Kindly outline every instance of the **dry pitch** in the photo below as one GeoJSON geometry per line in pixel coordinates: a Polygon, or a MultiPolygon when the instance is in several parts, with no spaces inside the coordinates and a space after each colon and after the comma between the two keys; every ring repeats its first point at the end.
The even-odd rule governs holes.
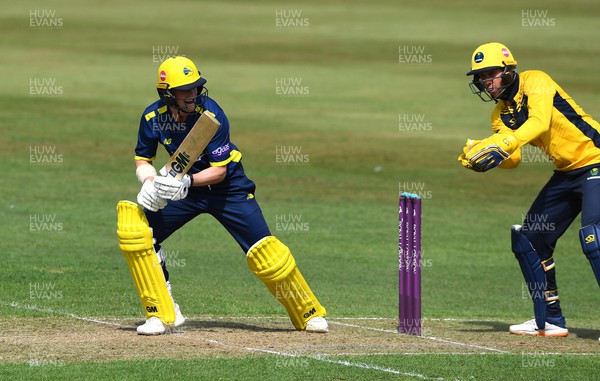
{"type": "Polygon", "coordinates": [[[464,320],[442,319],[424,320],[423,337],[401,335],[396,332],[396,321],[392,319],[330,319],[330,334],[315,334],[293,331],[287,318],[259,317],[230,317],[224,318],[203,316],[189,317],[185,325],[168,334],[152,337],[138,336],[135,331],[136,325],[142,322],[138,319],[87,318],[71,315],[66,317],[12,318],[0,320],[0,361],[9,363],[52,364],[73,362],[171,358],[176,359],[219,358],[241,356],[281,356],[285,358],[306,357],[350,366],[369,367],[368,364],[336,360],[341,357],[372,355],[391,355],[448,354],[458,355],[489,354],[515,354],[520,355],[550,353],[587,356],[598,354],[597,330],[572,328],[569,338],[543,338],[518,336],[507,334],[508,322],[489,320],[464,320]]]}

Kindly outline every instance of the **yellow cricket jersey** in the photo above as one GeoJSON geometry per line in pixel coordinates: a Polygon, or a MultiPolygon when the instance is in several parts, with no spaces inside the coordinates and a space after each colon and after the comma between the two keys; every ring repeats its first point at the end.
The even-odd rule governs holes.
{"type": "MultiPolygon", "coordinates": [[[[517,139],[519,147],[528,144],[538,147],[546,153],[553,162],[558,171],[569,171],[589,165],[600,163],[600,124],[583,111],[564,90],[545,73],[541,71],[533,70],[519,73],[516,77],[507,101],[500,99],[492,113],[492,128],[495,132],[512,133],[517,139]]],[[[514,168],[520,163],[521,153],[520,147],[506,160],[499,165],[504,168],[514,168]]]]}

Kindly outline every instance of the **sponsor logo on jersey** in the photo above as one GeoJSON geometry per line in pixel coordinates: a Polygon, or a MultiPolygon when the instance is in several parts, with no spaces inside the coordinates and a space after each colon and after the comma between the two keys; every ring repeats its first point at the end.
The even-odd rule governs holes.
{"type": "Polygon", "coordinates": [[[228,142],[226,145],[219,147],[211,152],[211,154],[218,157],[218,156],[222,156],[229,153],[230,149],[230,145],[228,142]]]}

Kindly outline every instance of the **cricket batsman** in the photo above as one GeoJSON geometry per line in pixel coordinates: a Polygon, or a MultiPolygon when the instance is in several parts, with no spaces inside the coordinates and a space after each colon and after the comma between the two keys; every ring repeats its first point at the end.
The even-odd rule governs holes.
{"type": "MultiPolygon", "coordinates": [[[[126,259],[146,313],[146,322],[136,329],[140,335],[160,335],[170,328],[182,325],[186,320],[171,295],[171,288],[162,244],[172,234],[200,214],[210,214],[229,232],[244,252],[249,267],[286,309],[295,329],[313,332],[328,332],[325,308],[320,304],[300,272],[288,247],[271,234],[255,196],[255,184],[246,176],[242,163],[242,153],[230,139],[230,126],[226,115],[217,103],[207,95],[206,82],[191,59],[181,56],[166,59],[158,69],[157,88],[159,99],[144,110],[141,117],[135,154],[136,174],[141,186],[137,201],[143,208],[129,201],[120,201],[117,207],[118,222],[117,231],[120,247],[126,259]],[[207,112],[221,124],[199,158],[180,181],[163,170],[157,171],[154,162],[159,143],[172,156],[203,112],[207,112]]],[[[203,236],[202,242],[207,242],[203,251],[210,253],[210,238],[203,236]]]]}
{"type": "Polygon", "coordinates": [[[484,44],[476,48],[471,57],[471,70],[466,74],[473,77],[469,88],[484,101],[494,101],[496,105],[491,114],[492,135],[482,140],[468,140],[458,159],[463,167],[478,172],[485,172],[496,167],[513,169],[519,165],[521,158],[521,148],[527,144],[538,147],[549,156],[555,167],[555,171],[533,202],[521,225],[513,225],[511,230],[512,250],[519,264],[533,302],[535,318],[524,323],[510,326],[509,331],[514,334],[535,336],[564,337],[568,335],[565,318],[561,310],[555,272],[553,254],[557,241],[580,213],[582,226],[579,233],[583,253],[587,258],[600,286],[600,124],[590,116],[545,72],[536,70],[517,72],[517,62],[509,49],[501,43],[494,42],[484,44]]]}

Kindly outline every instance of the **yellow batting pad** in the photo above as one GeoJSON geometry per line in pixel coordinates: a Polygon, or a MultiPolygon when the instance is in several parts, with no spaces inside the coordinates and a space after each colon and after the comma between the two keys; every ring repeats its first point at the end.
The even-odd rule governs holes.
{"type": "Polygon", "coordinates": [[[119,201],[117,208],[117,234],[120,248],[124,255],[129,266],[130,271],[146,313],[146,317],[158,316],[165,325],[171,325],[175,320],[174,303],[168,291],[164,275],[153,246],[152,232],[142,208],[135,203],[128,201],[119,201]]]}
{"type": "Polygon", "coordinates": [[[326,311],[314,295],[297,267],[294,259],[289,249],[274,236],[268,236],[256,243],[247,253],[247,259],[248,265],[252,271],[267,287],[274,296],[284,305],[295,328],[299,330],[304,330],[309,319],[316,316],[326,316],[326,311]]]}

